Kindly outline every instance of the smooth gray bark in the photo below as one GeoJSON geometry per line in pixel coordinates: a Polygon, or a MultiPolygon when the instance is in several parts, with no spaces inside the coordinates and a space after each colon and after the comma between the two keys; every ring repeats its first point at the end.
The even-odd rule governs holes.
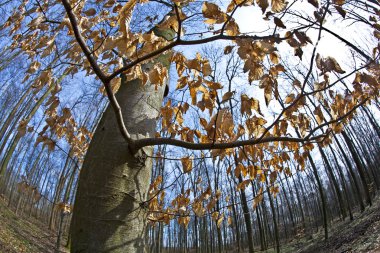
{"type": "MultiPolygon", "coordinates": [[[[150,146],[140,150],[136,155],[132,155],[118,128],[114,111],[109,106],[104,113],[92,140],[79,176],[79,181],[71,227],[72,231],[71,252],[144,252],[144,240],[147,211],[138,204],[148,199],[147,193],[150,181],[152,165],[151,157],[153,150],[150,146]]],[[[122,84],[116,95],[121,107],[127,128],[134,139],[145,137],[153,137],[155,133],[157,116],[163,99],[164,85],[156,90],[154,85],[148,84],[144,86],[137,80],[122,84]]]]}

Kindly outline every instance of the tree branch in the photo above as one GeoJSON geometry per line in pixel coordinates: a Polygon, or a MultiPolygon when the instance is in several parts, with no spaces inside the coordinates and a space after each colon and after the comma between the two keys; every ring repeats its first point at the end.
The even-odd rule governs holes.
{"type": "Polygon", "coordinates": [[[255,145],[265,143],[278,141],[283,142],[302,142],[316,140],[322,136],[317,136],[309,138],[305,138],[285,137],[287,136],[281,137],[276,137],[270,136],[272,137],[267,137],[259,139],[253,139],[222,143],[193,143],[175,139],[165,138],[148,138],[137,140],[135,140],[135,148],[138,149],[142,148],[146,146],[167,145],[171,145],[188,149],[195,150],[223,149],[233,148],[250,145],[255,145]]]}
{"type": "Polygon", "coordinates": [[[93,57],[91,52],[85,42],[83,37],[80,32],[77,21],[70,5],[67,0],[62,0],[62,2],[69,18],[76,39],[96,75],[97,75],[104,85],[105,86],[105,90],[110,101],[110,103],[116,115],[117,122],[121,133],[123,137],[127,142],[131,146],[133,146],[133,140],[130,135],[126,127],[123,119],[122,112],[121,108],[112,90],[110,83],[111,79],[107,78],[100,68],[96,61],[93,57]]]}
{"type": "Polygon", "coordinates": [[[124,72],[136,65],[142,62],[152,58],[169,50],[177,46],[184,45],[197,45],[204,44],[215,41],[220,40],[230,40],[245,39],[262,40],[266,39],[285,40],[289,38],[287,37],[280,38],[272,35],[261,36],[251,35],[244,35],[232,36],[220,34],[219,35],[197,40],[186,41],[181,39],[175,41],[151,53],[145,55],[133,61],[121,68],[117,70],[105,79],[109,81],[111,80],[123,72],[124,72]]]}

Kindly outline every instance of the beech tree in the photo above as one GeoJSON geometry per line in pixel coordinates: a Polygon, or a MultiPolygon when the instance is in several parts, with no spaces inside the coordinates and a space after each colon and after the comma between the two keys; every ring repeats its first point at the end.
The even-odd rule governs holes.
{"type": "MultiPolygon", "coordinates": [[[[319,150],[326,165],[328,178],[332,180],[343,218],[346,214],[342,194],[324,147],[328,147],[338,133],[342,133],[355,162],[369,205],[371,201],[368,188],[369,172],[364,169],[358,153],[368,151],[355,149],[344,129],[360,108],[378,100],[380,67],[378,63],[380,30],[378,20],[380,16],[379,5],[376,1],[312,0],[307,1],[263,0],[204,1],[152,0],[106,1],[64,0],[26,0],[13,3],[14,10],[1,29],[9,34],[9,49],[28,57],[28,68],[22,79],[36,93],[50,94],[45,110],[46,124],[38,133],[37,142],[51,150],[58,147],[57,141],[64,138],[70,146],[70,156],[82,163],[71,224],[71,252],[143,252],[145,248],[146,228],[148,221],[169,223],[174,219],[187,228],[191,216],[204,217],[215,223],[218,241],[218,252],[223,250],[221,224],[226,221],[232,225],[232,220],[220,202],[222,198],[233,206],[229,196],[224,196],[218,178],[213,182],[208,178],[206,187],[195,190],[200,181],[193,181],[193,190],[184,183],[177,194],[167,194],[162,187],[162,173],[152,178],[152,163],[169,158],[162,152],[162,147],[175,147],[178,161],[184,174],[191,174],[196,161],[208,158],[214,161],[213,173],[229,175],[233,181],[242,205],[250,253],[253,252],[253,237],[246,188],[251,185],[254,196],[252,201],[258,217],[267,218],[269,211],[273,219],[273,236],[276,242],[276,251],[280,251],[279,224],[287,221],[277,219],[280,205],[287,206],[291,224],[295,223],[287,194],[275,199],[281,187],[276,182],[278,178],[286,178],[286,164],[291,160],[301,172],[310,161],[318,183],[325,229],[327,238],[327,200],[321,180],[310,154],[319,150]],[[61,81],[71,76],[88,76],[102,84],[100,90],[109,100],[109,105],[101,117],[94,133],[76,122],[70,108],[60,108],[61,81]],[[212,61],[199,52],[192,54],[185,49],[217,42],[225,44],[218,44],[225,55],[236,53],[243,66],[244,77],[239,78],[239,85],[217,78],[212,61]],[[246,9],[259,14],[260,28],[244,22],[241,15],[246,9]],[[321,46],[327,39],[344,53],[335,58],[327,54],[321,46]],[[352,34],[351,22],[355,23],[363,41],[358,44],[352,34]],[[174,81],[178,96],[163,99],[173,88],[174,81]],[[265,197],[270,205],[260,205],[265,197]],[[170,74],[175,80],[169,80],[169,69],[176,72],[170,74]],[[165,204],[164,198],[170,198],[170,204],[165,204]],[[156,9],[155,13],[149,15],[149,9],[156,9]],[[332,29],[337,24],[340,31],[332,29]]],[[[17,134],[0,171],[3,179],[6,168],[20,138],[35,129],[29,125],[30,117],[36,112],[33,108],[19,124],[17,134]]],[[[264,231],[260,230],[261,247],[265,247],[264,231]]],[[[20,99],[20,106],[32,90],[28,89],[25,98],[20,99]]],[[[1,130],[3,136],[11,120],[1,130]]],[[[206,162],[203,168],[208,172],[206,162]]]]}

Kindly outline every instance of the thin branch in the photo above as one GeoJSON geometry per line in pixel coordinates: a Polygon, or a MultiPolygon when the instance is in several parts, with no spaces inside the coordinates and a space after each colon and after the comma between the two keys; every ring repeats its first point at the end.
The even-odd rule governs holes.
{"type": "Polygon", "coordinates": [[[78,24],[75,16],[70,5],[67,0],[62,0],[62,3],[65,9],[69,19],[76,39],[78,43],[90,64],[92,68],[95,73],[103,83],[106,83],[107,79],[105,74],[102,71],[96,61],[93,57],[91,53],[91,52],[86,44],[84,39],[80,32],[78,24]]]}
{"type": "Polygon", "coordinates": [[[145,55],[133,61],[121,68],[117,70],[106,78],[107,82],[111,80],[120,74],[130,69],[134,66],[142,62],[152,58],[165,52],[177,46],[186,45],[200,45],[219,40],[229,40],[233,41],[239,39],[265,40],[266,39],[274,39],[279,41],[288,39],[291,36],[287,36],[282,38],[276,36],[270,35],[263,36],[251,35],[242,35],[232,36],[220,34],[218,35],[202,39],[188,41],[180,39],[173,42],[151,53],[145,55]]]}

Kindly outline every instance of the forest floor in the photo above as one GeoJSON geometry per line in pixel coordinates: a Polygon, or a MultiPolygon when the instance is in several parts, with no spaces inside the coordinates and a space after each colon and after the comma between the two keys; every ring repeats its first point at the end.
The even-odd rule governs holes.
{"type": "MultiPolygon", "coordinates": [[[[373,200],[373,205],[365,210],[363,213],[357,212],[353,214],[355,220],[351,221],[347,218],[343,223],[341,220],[334,220],[329,227],[329,237],[327,241],[324,240],[324,231],[322,227],[319,229],[318,233],[292,240],[281,248],[281,252],[286,253],[365,253],[380,253],[380,200],[379,197],[373,200]]],[[[271,250],[266,251],[265,253],[274,252],[272,248],[271,250]]]]}
{"type": "MultiPolygon", "coordinates": [[[[294,239],[281,247],[281,252],[286,253],[333,253],[337,252],[341,253],[380,252],[380,199],[377,198],[372,207],[368,208],[362,213],[358,212],[354,214],[354,221],[347,219],[344,222],[337,220],[329,227],[329,239],[325,241],[322,227],[318,233],[294,239]]],[[[16,214],[8,208],[5,200],[0,197],[0,253],[39,253],[49,253],[54,252],[57,237],[55,232],[49,230],[46,224],[44,224],[32,217],[24,217],[16,214]]],[[[265,253],[271,253],[274,249],[268,249],[265,253]]]]}
{"type": "Polygon", "coordinates": [[[28,217],[15,214],[14,211],[8,208],[6,200],[0,196],[0,253],[54,253],[57,237],[56,233],[48,229],[47,225],[40,222],[33,217],[28,217]]]}

